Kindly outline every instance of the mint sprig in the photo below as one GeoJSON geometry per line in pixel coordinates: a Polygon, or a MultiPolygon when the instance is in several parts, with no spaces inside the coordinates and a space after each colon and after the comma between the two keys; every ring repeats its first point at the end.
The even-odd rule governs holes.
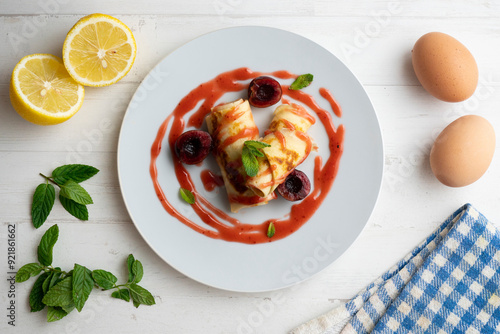
{"type": "Polygon", "coordinates": [[[294,82],[290,85],[289,89],[294,90],[299,90],[308,86],[312,83],[314,76],[311,74],[304,74],[299,76],[298,76],[294,82]]]}
{"type": "Polygon", "coordinates": [[[110,296],[128,302],[132,299],[134,306],[147,305],[155,305],[155,299],[147,289],[137,284],[142,280],[144,272],[142,263],[131,254],[127,257],[128,281],[123,284],[117,284],[117,277],[109,272],[101,269],[91,270],[79,264],[74,264],[74,269],[68,272],[52,266],[52,251],[59,235],[59,229],[57,225],[53,225],[43,235],[38,248],[38,258],[40,263],[30,263],[23,266],[18,270],[15,279],[17,283],[25,282],[30,278],[39,275],[33,286],[29,298],[29,304],[32,312],[42,311],[47,305],[47,322],[60,320],[76,308],[80,313],[94,288],[105,290],[115,289],[110,296]]]}
{"type": "Polygon", "coordinates": [[[259,149],[272,146],[266,143],[252,140],[248,140],[250,141],[245,141],[242,150],[242,161],[246,174],[251,177],[255,177],[258,173],[259,169],[259,165],[257,157],[264,157],[264,153],[259,149]]]}
{"type": "Polygon", "coordinates": [[[80,164],[69,164],[58,167],[54,169],[51,176],[46,176],[40,172],[41,176],[45,178],[45,182],[41,184],[37,187],[33,196],[32,209],[32,222],[35,228],[39,228],[45,222],[53,207],[55,200],[55,185],[60,189],[59,194],[59,199],[65,210],[75,217],[81,220],[88,220],[88,210],[86,205],[93,204],[93,200],[88,193],[79,183],[87,180],[99,172],[97,168],[91,166],[80,164]]]}

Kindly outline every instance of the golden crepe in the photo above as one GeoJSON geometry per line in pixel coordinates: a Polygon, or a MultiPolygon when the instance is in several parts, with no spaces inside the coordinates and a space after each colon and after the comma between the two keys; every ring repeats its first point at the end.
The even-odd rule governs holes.
{"type": "Polygon", "coordinates": [[[267,132],[271,132],[279,130],[283,128],[288,128],[297,130],[305,133],[315,121],[314,117],[309,114],[302,106],[295,104],[282,104],[273,112],[274,116],[267,132]]]}
{"type": "Polygon", "coordinates": [[[306,159],[310,152],[312,147],[312,139],[305,133],[316,120],[302,107],[294,104],[283,104],[276,109],[268,131],[266,131],[266,135],[261,141],[272,146],[261,149],[265,157],[258,157],[259,167],[258,174],[254,177],[248,178],[246,185],[258,196],[265,197],[273,193],[277,186],[285,181],[286,177],[301,163],[306,159]]]}
{"type": "Polygon", "coordinates": [[[211,112],[206,118],[208,130],[214,141],[214,153],[222,174],[229,200],[231,211],[236,212],[242,208],[247,207],[265,204],[270,200],[276,198],[275,194],[271,193],[266,196],[257,196],[245,185],[247,176],[244,169],[241,158],[244,142],[248,140],[257,140],[259,137],[259,131],[255,124],[248,101],[240,100],[214,107],[211,112]]]}

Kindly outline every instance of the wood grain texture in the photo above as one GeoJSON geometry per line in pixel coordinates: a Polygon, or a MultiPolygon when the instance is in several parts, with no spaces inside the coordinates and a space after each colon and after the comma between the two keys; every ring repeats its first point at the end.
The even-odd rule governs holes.
{"type": "MultiPolygon", "coordinates": [[[[17,264],[32,262],[36,257],[36,246],[43,231],[52,224],[59,223],[61,234],[54,256],[60,266],[71,267],[75,261],[94,269],[102,268],[116,273],[121,281],[126,277],[124,262],[130,252],[143,262],[145,273],[143,285],[153,292],[158,305],[136,309],[131,305],[108,297],[108,292],[94,291],[81,314],[73,313],[61,322],[45,324],[45,312],[30,314],[27,298],[32,282],[16,285],[17,323],[15,329],[7,325],[4,316],[0,322],[0,333],[31,333],[34,327],[40,333],[135,332],[196,333],[284,333],[300,323],[319,315],[352,296],[401,258],[460,206],[469,201],[500,227],[499,159],[495,156],[491,167],[479,181],[465,188],[453,189],[441,185],[433,176],[428,163],[428,155],[434,138],[451,121],[464,114],[478,114],[487,118],[496,129],[500,129],[500,75],[498,57],[500,49],[500,3],[496,1],[447,1],[293,0],[289,1],[195,0],[103,1],[89,0],[84,3],[65,0],[2,0],[0,4],[0,175],[0,277],[6,273],[7,223],[15,223],[17,227],[17,264]],[[184,276],[165,263],[152,251],[131,222],[120,194],[116,165],[116,154],[120,124],[129,101],[145,75],[166,55],[185,43],[205,33],[228,26],[259,25],[289,30],[317,42],[345,62],[363,84],[376,109],[383,133],[385,153],[385,173],[379,200],[370,221],[356,241],[342,257],[318,275],[296,286],[274,292],[251,294],[229,292],[207,287],[184,276]],[[119,83],[102,89],[87,89],[84,106],[70,121],[54,127],[35,126],[23,120],[11,107],[8,92],[11,71],[22,56],[34,53],[49,53],[60,55],[66,33],[79,18],[94,11],[115,15],[132,28],[138,44],[138,56],[132,71],[119,83]],[[436,100],[421,88],[411,68],[411,48],[418,37],[429,31],[445,31],[461,41],[471,50],[479,65],[480,83],[474,97],[462,103],[450,104],[436,100]],[[57,202],[48,222],[37,232],[30,223],[30,203],[35,186],[43,181],[37,173],[49,172],[60,164],[77,162],[92,164],[102,171],[84,184],[96,203],[89,206],[90,222],[81,222],[67,214],[57,202]]],[[[0,306],[4,309],[8,302],[5,282],[0,285],[0,306]]]]}
{"type": "Polygon", "coordinates": [[[404,16],[429,17],[449,17],[453,18],[468,17],[498,17],[500,4],[494,0],[478,1],[457,0],[451,5],[449,1],[417,0],[407,1],[365,0],[357,1],[343,0],[332,2],[328,0],[291,0],[286,2],[259,0],[252,1],[234,0],[219,0],[203,1],[189,0],[185,1],[169,0],[149,0],[140,2],[113,0],[104,2],[91,1],[83,5],[77,5],[69,0],[49,0],[29,1],[3,0],[0,5],[0,13],[7,15],[66,14],[78,14],[83,15],[98,12],[105,12],[111,14],[131,15],[144,14],[156,15],[166,14],[179,16],[184,15],[192,16],[201,15],[208,15],[215,16],[228,15],[236,17],[247,16],[288,16],[292,15],[309,16],[332,16],[336,17],[355,16],[365,17],[371,14],[399,7],[404,8],[404,16]]]}

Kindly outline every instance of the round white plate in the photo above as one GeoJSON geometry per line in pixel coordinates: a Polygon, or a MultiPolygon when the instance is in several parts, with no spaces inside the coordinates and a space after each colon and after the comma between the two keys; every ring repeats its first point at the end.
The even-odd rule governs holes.
{"type": "MultiPolygon", "coordinates": [[[[236,27],[216,31],[202,36],[184,45],[164,58],[143,81],[132,99],[124,118],[119,138],[118,155],[119,180],[124,201],[131,217],[140,233],[156,253],[169,264],[188,277],[208,285],[227,290],[246,292],[266,291],[286,287],[306,279],[319,272],[333,262],[352,244],[367,222],[375,205],[381,184],[383,168],[383,147],[380,127],[373,107],[362,85],[342,62],[324,48],[305,38],[286,31],[264,27],[236,27]],[[203,236],[175,219],[165,211],[155,193],[149,171],[151,147],[161,124],[182,98],[193,89],[223,72],[246,66],[254,71],[267,72],[286,70],[297,74],[312,73],[315,81],[303,90],[312,95],[323,108],[331,110],[329,103],[318,94],[319,87],[328,88],[343,109],[342,118],[332,117],[336,127],[343,123],[345,128],[344,149],[336,179],[327,197],[314,216],[296,232],[286,238],[269,243],[251,245],[214,239],[203,236]]],[[[185,216],[195,221],[199,220],[188,205],[178,195],[179,185],[173,172],[172,157],[165,137],[162,151],[157,162],[159,181],[170,203],[185,216]]],[[[243,222],[262,222],[272,217],[280,218],[288,212],[292,203],[280,198],[264,206],[244,209],[233,215],[243,222]]],[[[188,166],[198,191],[217,206],[230,212],[224,187],[212,192],[205,191],[198,177],[202,167],[188,166]]],[[[328,158],[327,137],[319,121],[308,132],[319,146],[318,154],[328,158]]],[[[265,130],[274,107],[254,111],[254,116],[261,133],[265,130]]],[[[311,177],[314,159],[310,157],[299,167],[311,177]]],[[[245,96],[245,92],[224,95],[223,101],[228,102],[245,96]]],[[[204,164],[214,171],[220,173],[211,157],[204,164]]],[[[292,80],[279,80],[288,85],[292,80]]]]}

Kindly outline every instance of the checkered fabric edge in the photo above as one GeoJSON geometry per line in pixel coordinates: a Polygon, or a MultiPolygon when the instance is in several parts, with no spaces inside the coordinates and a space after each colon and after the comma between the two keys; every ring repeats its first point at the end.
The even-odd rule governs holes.
{"type": "Polygon", "coordinates": [[[351,300],[326,314],[300,326],[293,330],[291,334],[382,333],[489,333],[500,332],[499,320],[500,316],[499,278],[500,244],[499,232],[488,220],[470,205],[466,204],[455,212],[428,237],[398,263],[369,285],[351,300]]]}
{"type": "Polygon", "coordinates": [[[500,278],[500,233],[487,219],[468,203],[448,220],[452,223],[441,230],[442,239],[416,272],[411,279],[374,327],[373,333],[467,333],[500,333],[500,292],[499,288],[500,278]],[[449,233],[443,233],[448,229],[449,233]]]}
{"type": "Polygon", "coordinates": [[[466,206],[463,206],[455,212],[428,237],[394,266],[381,276],[369,285],[360,293],[345,305],[347,309],[352,316],[350,323],[344,329],[344,333],[370,333],[373,329],[375,325],[385,313],[387,309],[400,293],[415,273],[422,265],[429,255],[443,239],[447,234],[452,226],[465,210],[466,206]]]}

